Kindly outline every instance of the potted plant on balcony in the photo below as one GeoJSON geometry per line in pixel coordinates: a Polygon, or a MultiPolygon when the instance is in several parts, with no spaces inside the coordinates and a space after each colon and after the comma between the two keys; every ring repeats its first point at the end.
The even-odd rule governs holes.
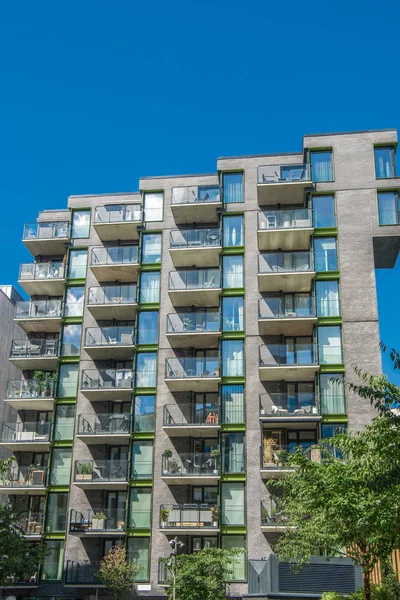
{"type": "Polygon", "coordinates": [[[99,512],[95,512],[93,515],[92,522],[92,530],[104,530],[105,526],[105,523],[107,516],[104,512],[100,511],[99,512]]]}
{"type": "Polygon", "coordinates": [[[212,525],[213,527],[217,527],[218,526],[219,514],[219,510],[218,506],[212,506],[210,510],[211,511],[212,519],[212,525]]]}
{"type": "Polygon", "coordinates": [[[179,474],[181,467],[179,463],[176,459],[171,459],[173,460],[169,461],[169,465],[168,469],[171,474],[179,474]]]}
{"type": "Polygon", "coordinates": [[[123,530],[125,527],[125,521],[121,520],[118,520],[117,523],[117,529],[119,530],[123,530]]]}
{"type": "Polygon", "coordinates": [[[165,528],[166,527],[168,523],[168,519],[170,511],[170,509],[163,507],[160,511],[161,523],[161,527],[165,528]]]}
{"type": "Polygon", "coordinates": [[[34,390],[38,398],[44,395],[46,387],[46,373],[42,371],[36,370],[38,371],[34,371],[33,378],[33,382],[34,390]]]}
{"type": "Polygon", "coordinates": [[[55,395],[55,389],[58,378],[57,373],[51,373],[49,372],[45,374],[44,384],[45,386],[44,392],[46,397],[51,397],[55,395]]]}
{"type": "Polygon", "coordinates": [[[75,478],[76,481],[82,481],[87,480],[91,481],[93,476],[93,469],[92,464],[90,461],[88,461],[77,463],[75,478]]]}
{"type": "Polygon", "coordinates": [[[218,448],[216,448],[211,451],[210,455],[213,460],[213,464],[214,470],[213,468],[213,473],[217,475],[219,474],[218,463],[219,463],[220,451],[218,448]]]}
{"type": "Polygon", "coordinates": [[[182,320],[183,326],[183,331],[186,331],[190,329],[190,324],[191,326],[192,321],[190,318],[185,316],[182,320]]]}
{"type": "Polygon", "coordinates": [[[169,460],[172,456],[172,450],[168,449],[166,449],[163,453],[164,462],[163,463],[163,473],[166,474],[169,470],[169,464],[170,460],[169,460]]]}

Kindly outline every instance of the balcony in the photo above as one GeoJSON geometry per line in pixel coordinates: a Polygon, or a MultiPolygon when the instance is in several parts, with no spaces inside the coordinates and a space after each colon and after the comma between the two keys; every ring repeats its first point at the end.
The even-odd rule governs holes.
{"type": "Polygon", "coordinates": [[[222,207],[222,199],[220,187],[217,185],[210,185],[208,186],[201,186],[179,187],[173,188],[172,193],[172,199],[171,208],[176,224],[207,223],[218,222],[218,215],[219,211],[222,207]]]}
{"type": "Polygon", "coordinates": [[[94,360],[100,359],[105,360],[109,359],[122,360],[126,360],[133,357],[134,349],[135,348],[134,325],[128,326],[94,327],[85,329],[85,339],[83,348],[90,357],[94,360]]]}
{"type": "Polygon", "coordinates": [[[296,393],[292,394],[286,393],[271,393],[269,394],[260,394],[260,421],[265,422],[271,421],[276,422],[292,422],[295,424],[301,422],[319,422],[321,419],[321,415],[318,396],[313,393],[296,393]]]}
{"type": "Polygon", "coordinates": [[[14,452],[19,451],[47,452],[50,445],[51,422],[45,421],[33,422],[3,423],[2,428],[0,442],[0,447],[4,447],[9,449],[14,452]]]}
{"type": "Polygon", "coordinates": [[[64,255],[66,245],[69,241],[70,235],[70,225],[69,221],[57,221],[53,222],[43,222],[24,224],[23,243],[34,256],[39,255],[43,256],[48,255],[64,255]]]}
{"type": "Polygon", "coordinates": [[[116,205],[99,206],[95,208],[94,221],[94,228],[99,237],[102,241],[129,240],[136,240],[139,236],[138,229],[142,223],[142,206],[139,204],[114,204],[116,205]]]}
{"type": "Polygon", "coordinates": [[[304,343],[272,344],[259,346],[259,375],[261,381],[313,381],[319,369],[317,348],[316,344],[304,342],[304,343]]]}
{"type": "Polygon", "coordinates": [[[290,209],[284,210],[268,210],[258,213],[258,246],[261,251],[272,250],[308,250],[310,246],[310,241],[313,231],[312,210],[302,208],[294,210],[290,209]]]}
{"type": "Polygon", "coordinates": [[[98,282],[107,282],[116,281],[124,283],[129,282],[136,282],[138,277],[139,263],[139,251],[138,246],[128,245],[130,246],[104,247],[96,247],[92,249],[91,256],[91,262],[90,267],[98,282]]]}
{"type": "Polygon", "coordinates": [[[97,286],[89,288],[87,307],[96,320],[122,320],[127,321],[131,320],[135,317],[137,308],[137,284],[127,284],[125,285],[97,286]]]}
{"type": "Polygon", "coordinates": [[[107,443],[114,444],[125,444],[129,443],[131,428],[131,417],[130,413],[103,413],[95,414],[80,414],[78,418],[77,436],[87,444],[92,444],[103,445],[107,443]]]}
{"type": "Polygon", "coordinates": [[[219,228],[209,228],[205,229],[188,229],[174,230],[170,232],[170,254],[175,267],[218,267],[220,259],[220,254],[222,250],[220,232],[219,228]]]}
{"type": "Polygon", "coordinates": [[[103,588],[104,586],[99,581],[96,576],[99,566],[91,563],[87,560],[78,561],[72,560],[67,560],[66,571],[66,578],[65,582],[66,586],[81,587],[94,587],[103,588]]]}
{"type": "Polygon", "coordinates": [[[165,380],[171,392],[189,391],[198,392],[217,392],[220,381],[221,381],[219,363],[219,358],[217,357],[187,357],[183,358],[175,357],[166,359],[165,380]]]}
{"type": "Polygon", "coordinates": [[[261,205],[290,204],[302,204],[304,201],[304,194],[306,189],[312,187],[310,165],[306,164],[292,164],[290,165],[276,165],[258,166],[257,188],[258,202],[261,205]]]}
{"type": "Polygon", "coordinates": [[[23,340],[13,340],[11,348],[10,361],[22,370],[32,370],[53,371],[57,369],[59,350],[59,340],[55,339],[25,339],[23,340]]]}
{"type": "Polygon", "coordinates": [[[46,489],[46,480],[47,468],[33,465],[28,466],[12,467],[7,472],[0,474],[0,493],[4,493],[10,495],[45,495],[46,489]]]}
{"type": "Polygon", "coordinates": [[[169,277],[169,289],[168,291],[172,304],[177,307],[193,306],[206,307],[215,307],[219,305],[219,299],[221,292],[221,274],[219,269],[201,269],[197,270],[183,270],[170,272],[169,277]]]}
{"type": "Polygon", "coordinates": [[[18,282],[25,291],[30,295],[39,295],[62,296],[64,292],[65,280],[65,264],[61,261],[48,261],[50,262],[32,263],[24,263],[20,265],[19,277],[18,282]]]}
{"type": "Polygon", "coordinates": [[[83,489],[101,489],[124,490],[127,488],[127,483],[128,463],[124,460],[80,460],[75,461],[74,474],[74,484],[83,489]]]}
{"type": "Polygon", "coordinates": [[[210,309],[206,311],[181,312],[169,314],[167,320],[167,338],[172,348],[217,348],[221,334],[220,328],[220,314],[219,309],[210,309]]]}
{"type": "Polygon", "coordinates": [[[175,457],[164,454],[162,458],[162,469],[161,478],[167,483],[171,485],[197,484],[200,485],[216,485],[220,478],[219,457],[213,457],[210,452],[206,453],[188,453],[176,454],[175,457]]]}
{"type": "Polygon", "coordinates": [[[45,516],[43,512],[35,512],[27,511],[18,515],[18,524],[24,536],[30,539],[40,539],[44,531],[44,516],[45,516]]]}
{"type": "Polygon", "coordinates": [[[82,371],[81,386],[81,391],[90,401],[125,400],[130,400],[133,392],[133,370],[127,369],[90,369],[82,371]]]}
{"type": "Polygon", "coordinates": [[[51,299],[49,300],[42,300],[20,301],[16,303],[16,311],[14,321],[20,325],[25,332],[59,333],[62,320],[63,310],[63,302],[59,299],[51,299]]]}
{"type": "Polygon", "coordinates": [[[317,321],[315,297],[307,294],[297,294],[293,295],[286,295],[282,297],[267,297],[259,299],[259,318],[258,322],[260,335],[291,335],[296,336],[311,335],[313,331],[314,326],[317,321]]]}
{"type": "MultiPolygon", "coordinates": [[[[321,452],[320,448],[316,447],[316,430],[304,430],[302,431],[294,430],[293,435],[300,434],[304,434],[304,441],[291,442],[287,443],[279,442],[276,437],[284,436],[285,431],[264,432],[262,443],[262,447],[261,466],[260,470],[262,479],[279,479],[285,476],[286,473],[294,472],[294,467],[289,465],[287,459],[287,454],[293,454],[299,449],[303,450],[309,460],[313,462],[321,462],[321,452]]],[[[291,430],[287,430],[287,434],[291,430]]]]}
{"type": "Polygon", "coordinates": [[[264,253],[259,255],[258,286],[260,292],[282,291],[283,292],[309,292],[315,275],[313,256],[312,251],[303,251],[299,252],[288,252],[264,253]]]}
{"type": "Polygon", "coordinates": [[[220,408],[218,404],[213,404],[209,403],[202,405],[195,403],[189,404],[166,404],[163,408],[163,423],[164,431],[171,437],[217,437],[220,429],[220,408]]]}
{"type": "Polygon", "coordinates": [[[82,537],[109,536],[124,535],[126,531],[126,513],[125,509],[100,509],[86,509],[78,510],[72,509],[70,515],[70,525],[69,532],[82,537]]]}
{"type": "Polygon", "coordinates": [[[18,410],[52,410],[53,408],[55,392],[55,382],[43,389],[40,388],[35,380],[31,379],[32,380],[25,380],[11,381],[7,382],[6,400],[5,400],[6,404],[18,410]]]}
{"type": "Polygon", "coordinates": [[[285,516],[276,504],[273,502],[269,510],[261,503],[261,531],[264,533],[280,533],[285,531],[288,527],[289,520],[287,516],[285,516]]]}
{"type": "Polygon", "coordinates": [[[160,527],[167,535],[180,534],[189,534],[204,535],[217,533],[219,530],[219,508],[205,504],[170,504],[170,505],[160,505],[160,527]]]}

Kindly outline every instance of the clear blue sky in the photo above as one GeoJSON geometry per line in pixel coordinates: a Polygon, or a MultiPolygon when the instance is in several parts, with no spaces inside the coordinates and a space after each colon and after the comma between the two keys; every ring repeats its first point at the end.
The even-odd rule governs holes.
{"type": "MultiPolygon", "coordinates": [[[[39,209],[62,207],[70,194],[137,190],[138,176],[214,171],[216,157],[222,155],[300,150],[303,133],[395,127],[400,129],[398,59],[398,39],[399,3],[394,0],[381,4],[356,0],[338,0],[328,3],[317,0],[270,2],[263,0],[182,0],[142,2],[131,0],[68,0],[2,0],[0,7],[0,121],[0,196],[3,209],[0,223],[1,283],[16,282],[19,262],[31,259],[20,242],[24,222],[33,221],[39,209]]],[[[393,293],[399,290],[399,271],[388,275],[392,297],[380,299],[385,315],[394,306],[393,293]]],[[[381,336],[390,344],[400,346],[392,324],[381,336]]]]}

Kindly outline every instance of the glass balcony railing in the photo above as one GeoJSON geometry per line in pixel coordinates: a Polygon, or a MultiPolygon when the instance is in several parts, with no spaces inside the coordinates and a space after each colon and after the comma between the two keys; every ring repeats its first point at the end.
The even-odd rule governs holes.
{"type": "Polygon", "coordinates": [[[55,339],[34,339],[30,340],[24,339],[26,340],[13,340],[10,355],[11,358],[31,358],[47,356],[48,357],[57,357],[59,353],[59,340],[55,339]]]}
{"type": "Polygon", "coordinates": [[[5,423],[3,423],[1,433],[1,443],[14,442],[28,443],[33,442],[48,442],[50,439],[51,423],[47,421],[40,421],[36,422],[5,423]]]}
{"type": "Polygon", "coordinates": [[[122,204],[118,205],[99,206],[95,208],[95,214],[94,223],[109,223],[140,222],[142,219],[142,206],[139,204],[122,204]]]}
{"type": "Polygon", "coordinates": [[[62,261],[48,261],[50,262],[36,263],[23,263],[20,265],[19,278],[20,281],[25,280],[41,280],[62,279],[64,278],[65,266],[62,261]]]}
{"type": "MultiPolygon", "coordinates": [[[[261,469],[282,469],[287,468],[288,464],[287,459],[287,454],[293,454],[298,450],[302,450],[310,461],[314,462],[321,462],[321,450],[317,447],[315,447],[317,442],[311,439],[297,442],[291,442],[287,444],[283,443],[279,444],[274,438],[264,435],[262,441],[261,469]]],[[[306,432],[311,438],[310,432],[306,431],[306,432]]]]}
{"type": "Polygon", "coordinates": [[[313,253],[309,251],[300,251],[296,252],[270,252],[259,254],[259,274],[277,273],[306,272],[313,271],[314,269],[313,253]]]}
{"type": "Polygon", "coordinates": [[[66,584],[73,585],[79,585],[100,584],[96,576],[99,566],[91,563],[87,560],[79,561],[71,560],[67,560],[66,571],[66,584]]]}
{"type": "Polygon", "coordinates": [[[61,317],[63,310],[63,304],[62,300],[54,299],[49,300],[42,300],[22,301],[16,302],[16,308],[15,319],[30,319],[53,318],[61,317]]]}
{"type": "Polygon", "coordinates": [[[80,414],[78,417],[78,435],[84,434],[89,435],[108,435],[129,434],[131,430],[131,418],[130,413],[100,413],[98,414],[80,414]]]}
{"type": "Polygon", "coordinates": [[[305,295],[298,295],[279,297],[269,297],[259,299],[259,319],[311,318],[316,316],[316,304],[314,296],[303,294],[305,295]]]}
{"type": "Polygon", "coordinates": [[[172,230],[170,233],[170,248],[174,249],[181,248],[195,248],[219,246],[221,245],[221,241],[220,230],[217,228],[208,228],[206,229],[190,229],[172,230]]]}
{"type": "Polygon", "coordinates": [[[167,320],[167,333],[192,333],[215,332],[220,332],[220,313],[218,309],[213,310],[189,312],[184,312],[169,314],[167,320]]]}
{"type": "Polygon", "coordinates": [[[127,481],[128,465],[127,460],[80,460],[75,461],[74,476],[74,482],[81,482],[86,481],[89,482],[112,482],[127,481]]]}
{"type": "Polygon", "coordinates": [[[218,528],[219,516],[219,511],[218,507],[212,506],[205,504],[171,504],[160,506],[160,528],[189,529],[193,529],[218,528]]]}
{"type": "Polygon", "coordinates": [[[260,394],[260,416],[276,417],[285,416],[305,416],[309,415],[318,416],[320,413],[320,405],[318,396],[314,392],[306,393],[293,393],[295,394],[285,393],[280,393],[260,394]]]}
{"type": "Polygon", "coordinates": [[[311,181],[310,165],[306,164],[294,164],[290,165],[276,165],[258,166],[258,184],[268,184],[291,183],[305,181],[311,181]]]}
{"type": "Polygon", "coordinates": [[[201,186],[179,187],[173,188],[172,193],[172,205],[199,203],[221,202],[221,191],[219,186],[215,185],[209,186],[201,186]]]}
{"type": "Polygon", "coordinates": [[[85,346],[89,347],[108,346],[130,346],[135,344],[135,335],[134,325],[129,326],[101,327],[86,328],[85,332],[85,346]]]}
{"type": "Polygon", "coordinates": [[[6,397],[9,399],[17,399],[30,398],[34,399],[41,398],[52,398],[55,394],[55,381],[50,381],[45,385],[39,384],[36,380],[30,379],[32,380],[25,380],[11,381],[7,382],[7,386],[6,397]]]}
{"type": "Polygon", "coordinates": [[[44,530],[44,512],[35,512],[27,511],[18,515],[17,521],[22,533],[26,536],[34,536],[41,535],[44,530]]]}
{"type": "Polygon", "coordinates": [[[70,238],[70,225],[69,221],[56,222],[47,222],[29,223],[24,225],[23,240],[38,239],[45,239],[70,238]]]}
{"type": "Polygon", "coordinates": [[[101,508],[97,509],[86,509],[78,510],[72,509],[70,519],[70,532],[74,533],[81,532],[79,533],[96,532],[124,532],[126,529],[126,512],[124,508],[120,508],[104,509],[101,508]]]}
{"type": "Polygon", "coordinates": [[[139,260],[139,250],[138,246],[119,246],[115,247],[96,247],[92,249],[91,256],[91,266],[101,266],[121,264],[137,264],[139,260]]]}
{"type": "Polygon", "coordinates": [[[260,212],[258,214],[258,229],[261,230],[289,229],[302,228],[309,228],[313,227],[312,212],[310,209],[297,209],[293,210],[287,209],[289,210],[271,210],[260,212]]]}
{"type": "Polygon", "coordinates": [[[137,284],[127,284],[125,285],[95,286],[89,288],[88,299],[88,305],[98,305],[131,304],[136,303],[137,299],[137,284]]]}
{"type": "Polygon", "coordinates": [[[209,289],[217,289],[221,287],[221,274],[219,269],[200,269],[196,270],[186,270],[174,271],[169,273],[169,290],[174,291],[182,290],[209,289]]]}
{"type": "Polygon", "coordinates": [[[290,366],[307,365],[314,365],[318,364],[318,358],[317,345],[313,343],[289,343],[287,344],[271,344],[259,346],[259,365],[262,367],[290,366]]]}
{"type": "Polygon", "coordinates": [[[182,358],[174,357],[166,359],[166,365],[165,376],[167,379],[182,378],[211,378],[220,376],[219,369],[219,357],[188,357],[182,358]]]}
{"type": "Polygon", "coordinates": [[[268,510],[262,503],[261,506],[261,526],[284,526],[289,524],[289,518],[283,514],[280,508],[273,502],[268,510]]]}
{"type": "Polygon", "coordinates": [[[132,388],[133,378],[133,370],[127,369],[107,369],[99,370],[91,369],[82,371],[82,388],[85,389],[99,390],[104,389],[128,389],[132,388]]]}
{"type": "Polygon", "coordinates": [[[219,475],[220,471],[220,456],[215,457],[211,455],[211,452],[199,453],[193,452],[191,453],[187,453],[177,454],[171,457],[163,455],[162,460],[162,473],[164,477],[174,476],[202,476],[219,475]]]}
{"type": "Polygon", "coordinates": [[[12,467],[5,472],[0,474],[0,487],[15,488],[43,488],[46,484],[46,478],[47,468],[45,467],[30,465],[31,466],[12,467]]]}
{"type": "Polygon", "coordinates": [[[163,422],[164,426],[181,426],[186,427],[191,426],[196,427],[201,426],[218,425],[220,422],[220,409],[219,404],[208,403],[203,405],[193,403],[191,404],[168,404],[164,405],[163,414],[163,422]]]}

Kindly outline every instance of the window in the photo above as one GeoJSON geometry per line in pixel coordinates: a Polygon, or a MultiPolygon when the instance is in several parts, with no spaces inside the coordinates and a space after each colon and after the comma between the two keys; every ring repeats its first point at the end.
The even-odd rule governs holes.
{"type": "Polygon", "coordinates": [[[223,385],[221,389],[222,409],[222,423],[244,423],[244,385],[223,385]]]}
{"type": "Polygon", "coordinates": [[[315,182],[333,181],[332,153],[331,149],[324,151],[311,151],[310,156],[312,179],[315,182]]]}
{"type": "Polygon", "coordinates": [[[46,532],[64,532],[66,528],[68,499],[68,493],[49,493],[47,503],[46,528],[46,532]]]}
{"type": "Polygon", "coordinates": [[[61,580],[63,571],[63,560],[64,540],[46,540],[44,543],[44,557],[42,566],[41,579],[44,581],[57,581],[61,580]]]}
{"type": "Polygon", "coordinates": [[[65,317],[78,316],[83,316],[84,298],[84,294],[85,288],[82,286],[73,287],[68,287],[66,291],[65,307],[64,314],[65,317]]]}
{"type": "Polygon", "coordinates": [[[155,416],[155,395],[139,395],[135,396],[134,413],[134,430],[137,432],[154,432],[155,416]]]}
{"type": "Polygon", "coordinates": [[[222,343],[222,360],[223,358],[222,376],[244,376],[244,344],[243,340],[224,340],[222,343]]]}
{"type": "Polygon", "coordinates": [[[320,272],[335,271],[338,269],[338,265],[336,243],[336,238],[314,238],[315,265],[316,271],[320,272]]]}
{"type": "Polygon", "coordinates": [[[223,288],[240,288],[244,287],[243,268],[243,258],[242,254],[237,256],[223,256],[223,288]]]}
{"type": "Polygon", "coordinates": [[[77,391],[78,374],[79,364],[61,364],[59,370],[58,393],[58,397],[64,398],[65,397],[76,397],[77,391]]]}
{"type": "Polygon", "coordinates": [[[320,374],[320,388],[321,410],[322,414],[346,414],[345,391],[343,380],[343,374],[320,374]]]}
{"type": "Polygon", "coordinates": [[[70,481],[70,477],[72,456],[72,450],[64,448],[53,448],[50,478],[50,485],[69,485],[70,481]]]}
{"type": "Polygon", "coordinates": [[[330,326],[328,327],[318,327],[318,337],[319,359],[320,364],[342,364],[343,362],[341,339],[341,326],[330,326]]]}
{"type": "Polygon", "coordinates": [[[72,231],[71,236],[73,239],[82,238],[88,238],[90,234],[90,210],[75,210],[72,214],[72,231]]]}
{"type": "Polygon", "coordinates": [[[313,214],[313,224],[315,228],[328,228],[335,227],[336,225],[334,195],[321,195],[319,196],[312,196],[313,214]]]}
{"type": "Polygon", "coordinates": [[[377,179],[386,178],[392,178],[396,177],[395,150],[394,146],[389,146],[387,147],[375,147],[374,151],[375,159],[375,173],[377,179]]]}
{"type": "Polygon", "coordinates": [[[222,321],[223,331],[244,331],[244,297],[223,297],[222,307],[223,315],[222,321]]]}
{"type": "Polygon", "coordinates": [[[75,356],[79,355],[80,351],[81,336],[82,324],[71,324],[69,325],[64,325],[63,328],[62,338],[61,353],[62,356],[75,356]]]}
{"type": "Polygon", "coordinates": [[[138,563],[140,570],[136,578],[136,581],[148,581],[149,579],[150,538],[130,537],[128,540],[128,550],[127,552],[128,560],[134,560],[138,563]]]}
{"type": "Polygon", "coordinates": [[[68,273],[68,279],[80,279],[86,277],[87,255],[87,250],[70,250],[69,254],[68,273]]]}
{"type": "Polygon", "coordinates": [[[157,364],[157,353],[153,352],[143,353],[139,352],[136,356],[136,383],[135,387],[156,387],[156,378],[157,374],[156,370],[157,364]]]}
{"type": "Polygon", "coordinates": [[[231,576],[230,575],[231,581],[246,581],[246,537],[243,535],[221,535],[221,548],[228,550],[236,548],[242,549],[243,551],[230,566],[231,576]]]}
{"type": "Polygon", "coordinates": [[[244,201],[243,194],[243,173],[223,173],[223,179],[224,203],[238,203],[244,201]]]}
{"type": "Polygon", "coordinates": [[[245,484],[242,482],[227,482],[221,484],[221,512],[222,514],[221,525],[245,525],[245,484]]]}
{"type": "Polygon", "coordinates": [[[340,423],[333,423],[329,424],[322,424],[321,429],[322,438],[324,439],[333,437],[336,435],[341,434],[346,432],[346,427],[344,424],[340,423]]]}
{"type": "Polygon", "coordinates": [[[399,196],[398,192],[394,191],[390,191],[388,192],[378,192],[378,200],[379,222],[380,225],[394,225],[400,223],[400,209],[399,196]]]}
{"type": "Polygon", "coordinates": [[[339,286],[339,282],[336,280],[331,281],[316,281],[317,313],[318,317],[327,317],[340,316],[339,286]]]}
{"type": "Polygon", "coordinates": [[[56,410],[54,432],[53,440],[72,440],[74,431],[75,408],[74,404],[61,404],[56,406],[56,410]]]}
{"type": "Polygon", "coordinates": [[[159,193],[144,193],[144,221],[146,222],[163,221],[163,192],[159,193]]]}
{"type": "Polygon", "coordinates": [[[151,524],[152,488],[130,488],[130,500],[129,523],[129,528],[150,528],[151,524]]]}
{"type": "Polygon", "coordinates": [[[155,303],[159,302],[160,296],[160,272],[142,272],[140,279],[140,287],[139,302],[144,303],[155,303]]]}
{"type": "Polygon", "coordinates": [[[133,479],[151,479],[153,475],[153,441],[143,441],[133,441],[132,446],[131,469],[131,475],[133,479]]]}
{"type": "Polygon", "coordinates": [[[244,433],[221,433],[222,449],[222,473],[244,473],[245,469],[244,458],[244,433]]]}
{"type": "Polygon", "coordinates": [[[138,344],[157,344],[158,340],[158,311],[140,311],[138,318],[138,344]]]}
{"type": "Polygon", "coordinates": [[[244,220],[243,216],[223,216],[223,246],[226,247],[244,246],[244,220]]]}
{"type": "Polygon", "coordinates": [[[161,254],[162,234],[142,234],[142,263],[161,263],[161,254]]]}

